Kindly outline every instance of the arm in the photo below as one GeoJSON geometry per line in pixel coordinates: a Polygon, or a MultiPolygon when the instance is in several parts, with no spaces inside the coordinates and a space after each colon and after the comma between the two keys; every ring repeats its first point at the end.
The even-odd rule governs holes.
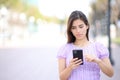
{"type": "Polygon", "coordinates": [[[105,73],[107,76],[112,77],[114,72],[113,71],[112,65],[111,64],[109,58],[105,57],[107,58],[100,59],[96,57],[93,55],[84,55],[86,56],[86,60],[89,62],[94,62],[98,64],[103,73],[105,73]]]}
{"type": "Polygon", "coordinates": [[[69,65],[68,66],[67,68],[66,65],[66,60],[63,58],[59,59],[58,58],[59,71],[60,80],[67,80],[71,74],[72,70],[78,67],[82,62],[81,60],[77,60],[77,59],[78,58],[74,59],[71,60],[69,65]]]}
{"type": "Polygon", "coordinates": [[[99,58],[96,62],[99,66],[101,68],[102,72],[106,74],[107,76],[112,77],[114,72],[113,71],[112,65],[111,64],[109,58],[105,58],[100,60],[99,58]]]}
{"type": "Polygon", "coordinates": [[[60,59],[58,60],[59,68],[59,72],[60,80],[67,80],[70,75],[70,74],[72,70],[72,69],[68,67],[69,68],[66,68],[65,64],[66,66],[65,59],[60,59]]]}

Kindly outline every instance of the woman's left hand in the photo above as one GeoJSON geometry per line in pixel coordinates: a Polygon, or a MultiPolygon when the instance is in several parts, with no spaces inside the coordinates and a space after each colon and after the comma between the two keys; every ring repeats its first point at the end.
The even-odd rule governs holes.
{"type": "Polygon", "coordinates": [[[85,56],[85,60],[88,62],[96,62],[96,63],[100,61],[100,59],[94,55],[92,54],[86,54],[85,56]]]}

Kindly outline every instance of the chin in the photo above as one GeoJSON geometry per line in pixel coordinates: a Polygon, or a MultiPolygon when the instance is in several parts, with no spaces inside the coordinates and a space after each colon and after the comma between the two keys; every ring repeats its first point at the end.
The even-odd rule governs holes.
{"type": "Polygon", "coordinates": [[[77,40],[82,40],[86,38],[87,37],[80,36],[82,37],[76,37],[77,40]]]}
{"type": "Polygon", "coordinates": [[[82,40],[84,38],[75,38],[78,40],[82,40]]]}

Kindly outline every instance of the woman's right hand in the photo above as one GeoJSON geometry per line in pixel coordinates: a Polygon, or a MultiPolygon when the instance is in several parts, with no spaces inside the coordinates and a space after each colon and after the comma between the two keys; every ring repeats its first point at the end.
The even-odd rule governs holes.
{"type": "Polygon", "coordinates": [[[76,69],[82,62],[82,60],[80,58],[78,61],[78,58],[73,58],[70,62],[69,67],[73,69],[76,69]]]}

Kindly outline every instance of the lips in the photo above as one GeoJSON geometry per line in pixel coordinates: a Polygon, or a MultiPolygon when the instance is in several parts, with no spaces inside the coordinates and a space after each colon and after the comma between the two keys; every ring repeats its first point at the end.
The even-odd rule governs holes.
{"type": "Polygon", "coordinates": [[[82,36],[84,34],[76,34],[76,36],[82,36]]]}
{"type": "Polygon", "coordinates": [[[84,34],[76,34],[76,36],[80,37],[84,34]]]}

